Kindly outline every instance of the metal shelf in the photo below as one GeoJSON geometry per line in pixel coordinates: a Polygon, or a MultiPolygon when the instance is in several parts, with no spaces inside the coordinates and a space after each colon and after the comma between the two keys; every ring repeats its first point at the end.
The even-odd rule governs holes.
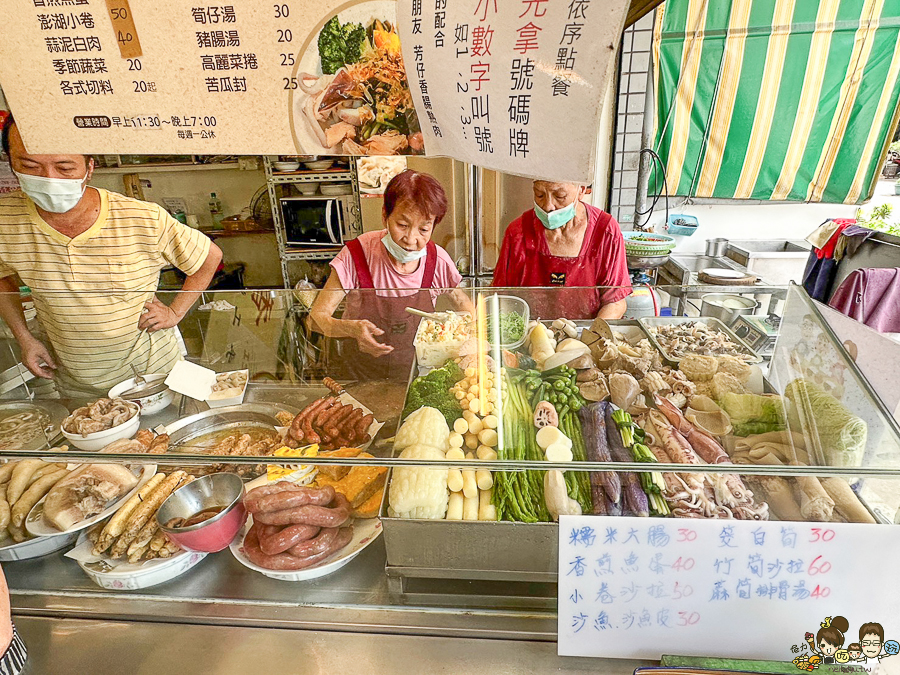
{"type": "Polygon", "coordinates": [[[301,251],[288,249],[281,252],[281,256],[282,260],[294,261],[309,260],[330,260],[336,256],[340,249],[333,249],[315,250],[305,250],[301,251]]]}
{"type": "Polygon", "coordinates": [[[321,171],[302,171],[282,173],[273,170],[273,156],[264,156],[264,166],[282,272],[285,288],[289,289],[293,286],[289,268],[289,262],[331,260],[339,249],[334,248],[321,250],[312,249],[302,250],[288,248],[284,223],[281,211],[281,186],[302,183],[350,183],[351,192],[343,195],[318,195],[302,196],[298,199],[349,198],[350,221],[347,225],[348,233],[352,238],[362,233],[362,227],[359,186],[354,158],[348,157],[349,169],[329,169],[321,171]]]}
{"type": "Polygon", "coordinates": [[[309,172],[302,174],[283,174],[267,171],[267,179],[276,184],[285,184],[315,182],[317,183],[326,182],[348,182],[353,180],[353,171],[327,172],[309,172]]]}

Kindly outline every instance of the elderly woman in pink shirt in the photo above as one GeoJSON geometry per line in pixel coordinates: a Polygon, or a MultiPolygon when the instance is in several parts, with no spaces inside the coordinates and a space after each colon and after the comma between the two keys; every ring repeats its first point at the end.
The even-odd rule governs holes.
{"type": "Polygon", "coordinates": [[[457,309],[471,311],[471,305],[467,296],[457,288],[462,278],[446,251],[431,241],[432,233],[447,212],[447,198],[439,182],[430,175],[408,170],[393,178],[386,188],[382,216],[385,229],[366,233],[347,243],[331,263],[332,272],[310,311],[315,328],[327,336],[346,339],[342,358],[355,376],[373,379],[396,378],[407,379],[413,358],[413,338],[420,318],[405,311],[407,307],[432,312],[441,289],[450,289],[451,304],[457,309]],[[341,318],[332,316],[346,295],[346,308],[341,318]]]}

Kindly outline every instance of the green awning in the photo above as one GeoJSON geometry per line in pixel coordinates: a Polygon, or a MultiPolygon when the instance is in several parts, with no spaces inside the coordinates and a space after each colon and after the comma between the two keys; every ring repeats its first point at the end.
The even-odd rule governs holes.
{"type": "MultiPolygon", "coordinates": [[[[870,197],[898,120],[900,89],[900,0],[668,0],[658,14],[654,42],[654,69],[657,104],[654,147],[666,168],[669,194],[694,197],[858,203],[870,197]]],[[[657,192],[663,180],[657,171],[651,174],[650,191],[657,192]]]]}

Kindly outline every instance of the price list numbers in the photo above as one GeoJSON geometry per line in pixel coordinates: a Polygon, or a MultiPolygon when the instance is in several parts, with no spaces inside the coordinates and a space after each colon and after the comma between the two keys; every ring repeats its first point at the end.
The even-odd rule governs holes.
{"type": "MultiPolygon", "coordinates": [[[[838,568],[849,573],[854,547],[861,547],[869,530],[851,526],[814,526],[804,523],[702,521],[686,523],[655,523],[631,519],[585,516],[560,519],[559,634],[561,655],[658,656],[680,645],[687,650],[703,641],[716,644],[738,617],[763,617],[782,623],[769,631],[777,636],[804,616],[827,616],[837,602],[844,608],[854,602],[859,588],[843,589],[834,583],[838,568]]],[[[726,644],[710,655],[735,655],[726,644]]]]}
{"type": "Polygon", "coordinates": [[[32,0],[34,19],[41,34],[43,47],[48,57],[48,65],[57,78],[59,89],[64,96],[79,97],[101,97],[114,93],[114,87],[109,75],[108,66],[100,37],[97,33],[97,21],[86,0],[32,0]]]}

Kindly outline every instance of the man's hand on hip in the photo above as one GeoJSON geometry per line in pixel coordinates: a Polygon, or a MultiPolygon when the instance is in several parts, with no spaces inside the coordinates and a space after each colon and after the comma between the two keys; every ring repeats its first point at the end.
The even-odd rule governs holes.
{"type": "Polygon", "coordinates": [[[32,336],[20,343],[22,355],[22,362],[35,376],[47,379],[53,379],[55,370],[57,366],[48,349],[44,344],[32,336]]]}
{"type": "Polygon", "coordinates": [[[151,333],[176,326],[179,322],[181,318],[177,313],[168,306],[154,298],[153,300],[146,303],[137,328],[151,333]]]}

